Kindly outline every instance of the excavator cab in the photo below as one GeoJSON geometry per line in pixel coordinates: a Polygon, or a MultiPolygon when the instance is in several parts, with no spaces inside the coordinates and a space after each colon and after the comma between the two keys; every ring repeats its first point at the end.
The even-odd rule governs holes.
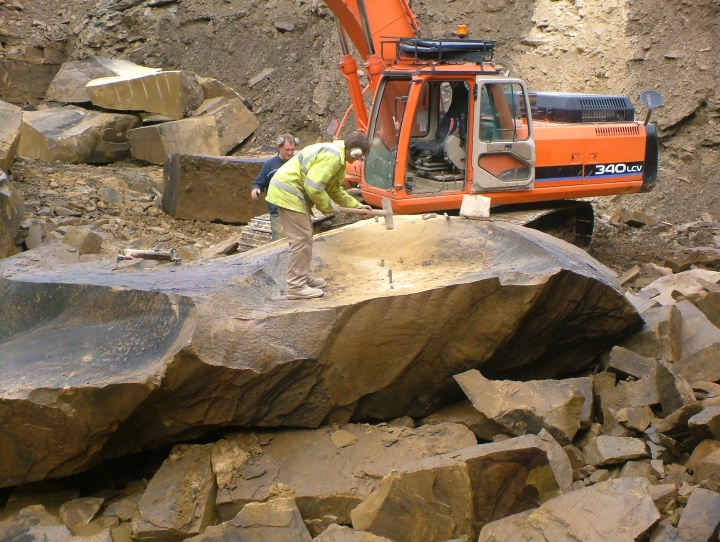
{"type": "Polygon", "coordinates": [[[406,206],[399,200],[407,200],[408,212],[413,204],[408,200],[435,196],[461,198],[464,193],[527,189],[533,187],[535,151],[529,114],[529,104],[524,84],[519,80],[510,80],[493,75],[479,75],[473,79],[459,78],[453,74],[435,74],[425,77],[386,77],[381,81],[369,122],[370,148],[365,164],[363,189],[370,192],[392,191],[394,200],[400,203],[399,210],[406,206]]]}

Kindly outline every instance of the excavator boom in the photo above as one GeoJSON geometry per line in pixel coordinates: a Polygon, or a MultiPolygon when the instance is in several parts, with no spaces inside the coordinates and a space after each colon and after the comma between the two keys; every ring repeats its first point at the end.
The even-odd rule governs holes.
{"type": "Polygon", "coordinates": [[[395,57],[394,47],[381,44],[389,38],[406,38],[419,37],[421,33],[417,22],[406,0],[325,0],[325,3],[334,14],[364,61],[368,61],[371,56],[378,55],[386,62],[391,62],[395,57]]]}

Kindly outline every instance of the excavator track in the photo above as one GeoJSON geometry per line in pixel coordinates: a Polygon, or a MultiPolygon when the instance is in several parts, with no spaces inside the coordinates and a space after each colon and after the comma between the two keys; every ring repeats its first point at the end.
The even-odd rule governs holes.
{"type": "MultiPolygon", "coordinates": [[[[272,238],[270,218],[269,213],[252,218],[245,227],[243,227],[238,247],[238,251],[244,251],[259,247],[272,242],[272,238]]],[[[315,234],[334,227],[338,227],[355,221],[355,218],[341,219],[335,215],[324,215],[316,209],[313,209],[312,223],[315,234]]]]}
{"type": "Polygon", "coordinates": [[[506,221],[541,231],[584,249],[589,247],[592,240],[594,228],[594,210],[591,202],[579,200],[562,200],[533,205],[524,204],[520,206],[509,205],[492,208],[491,215],[493,219],[506,221]]]}

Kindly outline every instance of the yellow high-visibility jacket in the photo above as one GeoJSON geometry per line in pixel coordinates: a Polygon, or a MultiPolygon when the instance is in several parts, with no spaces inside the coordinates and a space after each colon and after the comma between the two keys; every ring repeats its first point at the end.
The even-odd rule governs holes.
{"type": "Polygon", "coordinates": [[[346,192],[342,186],[346,173],[344,141],[335,141],[331,143],[320,143],[307,146],[295,155],[278,169],[270,181],[266,197],[266,201],[286,209],[308,213],[314,204],[324,215],[333,213],[330,200],[344,207],[359,208],[363,205],[346,192]]]}

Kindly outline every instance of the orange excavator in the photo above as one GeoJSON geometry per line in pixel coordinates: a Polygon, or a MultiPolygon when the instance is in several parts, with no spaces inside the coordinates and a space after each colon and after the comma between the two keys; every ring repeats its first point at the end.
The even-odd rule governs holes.
{"type": "Polygon", "coordinates": [[[337,19],[343,55],[339,67],[347,83],[357,128],[368,134],[371,145],[362,169],[350,176],[368,204],[379,208],[384,197],[390,198],[395,213],[458,212],[466,195],[480,194],[490,199],[493,215],[552,233],[583,247],[589,245],[594,225],[593,205],[582,198],[652,191],[656,183],[658,170],[658,137],[655,125],[649,122],[651,110],[663,103],[657,92],[646,91],[640,96],[648,111],[645,121],[635,121],[635,110],[629,99],[622,96],[528,91],[523,80],[499,73],[493,62],[495,41],[468,39],[466,26],[460,24],[454,38],[424,38],[407,0],[324,0],[337,19]],[[357,63],[349,41],[362,59],[369,83],[362,89],[357,63]]]}

